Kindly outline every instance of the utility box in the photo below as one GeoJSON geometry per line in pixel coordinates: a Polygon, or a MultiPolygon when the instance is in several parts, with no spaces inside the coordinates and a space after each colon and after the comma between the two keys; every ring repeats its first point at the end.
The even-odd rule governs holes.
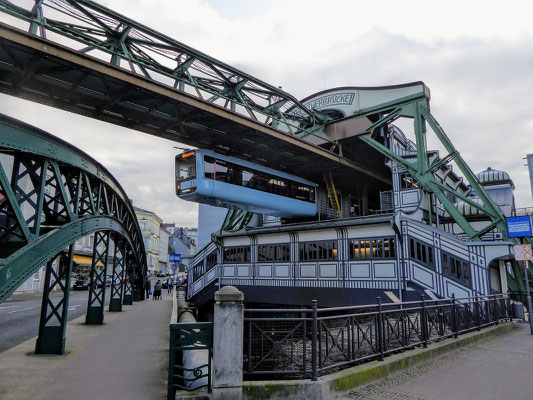
{"type": "Polygon", "coordinates": [[[512,306],[513,318],[518,319],[523,319],[525,318],[524,311],[524,307],[522,303],[512,303],[512,306]]]}

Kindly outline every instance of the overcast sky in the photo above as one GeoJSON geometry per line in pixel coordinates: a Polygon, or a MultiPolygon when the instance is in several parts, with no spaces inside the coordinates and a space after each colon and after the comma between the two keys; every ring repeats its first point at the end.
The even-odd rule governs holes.
{"type": "MultiPolygon", "coordinates": [[[[189,0],[185,1],[153,0],[115,0],[99,2],[184,43],[285,90],[300,99],[318,91],[339,86],[382,86],[421,80],[432,90],[431,110],[474,173],[490,167],[508,172],[516,185],[515,197],[519,207],[533,206],[525,155],[533,152],[533,25],[531,21],[533,6],[527,1],[507,1],[496,7],[481,1],[451,1],[441,2],[415,1],[399,2],[311,1],[189,0]]],[[[1,112],[39,127],[76,145],[104,164],[119,181],[137,206],[153,211],[166,221],[182,226],[197,226],[197,205],[177,199],[173,190],[173,167],[176,143],[0,94],[1,112]]]]}

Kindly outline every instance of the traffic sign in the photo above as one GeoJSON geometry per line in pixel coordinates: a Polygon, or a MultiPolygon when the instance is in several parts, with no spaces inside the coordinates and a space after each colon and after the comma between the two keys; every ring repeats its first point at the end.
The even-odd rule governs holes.
{"type": "Polygon", "coordinates": [[[169,261],[172,262],[180,262],[181,260],[181,254],[169,254],[169,261]]]}
{"type": "Polygon", "coordinates": [[[524,244],[520,245],[514,245],[514,250],[515,260],[520,261],[528,261],[533,260],[533,253],[532,248],[530,244],[524,244]]]}
{"type": "Polygon", "coordinates": [[[521,216],[517,217],[510,217],[506,218],[508,234],[509,238],[520,237],[528,237],[533,236],[531,220],[529,216],[521,216]]]}

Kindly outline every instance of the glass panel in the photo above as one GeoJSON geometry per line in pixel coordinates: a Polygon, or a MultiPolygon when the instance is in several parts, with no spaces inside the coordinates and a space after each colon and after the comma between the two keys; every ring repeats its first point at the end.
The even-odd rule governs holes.
{"type": "Polygon", "coordinates": [[[464,282],[469,286],[471,285],[470,274],[470,268],[469,263],[465,262],[463,262],[463,270],[464,282]]]}
{"type": "Polygon", "coordinates": [[[187,158],[183,159],[176,159],[176,181],[180,182],[185,180],[194,178],[196,175],[196,167],[195,169],[196,156],[192,155],[187,158]]]}
{"type": "Polygon", "coordinates": [[[442,262],[443,274],[450,276],[450,271],[449,262],[447,254],[443,254],[442,257],[442,262]]]}
{"type": "Polygon", "coordinates": [[[422,252],[418,254],[421,255],[421,261],[425,264],[427,264],[427,256],[426,252],[427,250],[427,246],[420,244],[416,244],[419,246],[417,246],[421,251],[422,252]]]}
{"type": "Polygon", "coordinates": [[[361,257],[364,258],[370,258],[371,256],[370,241],[366,240],[362,240],[364,241],[360,241],[360,247],[361,257]]]}
{"type": "Polygon", "coordinates": [[[204,158],[204,176],[209,179],[214,179],[214,160],[212,157],[206,156],[204,158]]]}

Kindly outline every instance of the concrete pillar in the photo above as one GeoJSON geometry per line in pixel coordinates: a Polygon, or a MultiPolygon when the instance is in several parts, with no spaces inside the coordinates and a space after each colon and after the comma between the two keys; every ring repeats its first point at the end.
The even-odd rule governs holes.
{"type": "Polygon", "coordinates": [[[235,400],[242,399],[243,357],[243,293],[233,286],[225,286],[215,293],[215,302],[213,331],[213,380],[212,399],[219,400],[235,400]]]}

